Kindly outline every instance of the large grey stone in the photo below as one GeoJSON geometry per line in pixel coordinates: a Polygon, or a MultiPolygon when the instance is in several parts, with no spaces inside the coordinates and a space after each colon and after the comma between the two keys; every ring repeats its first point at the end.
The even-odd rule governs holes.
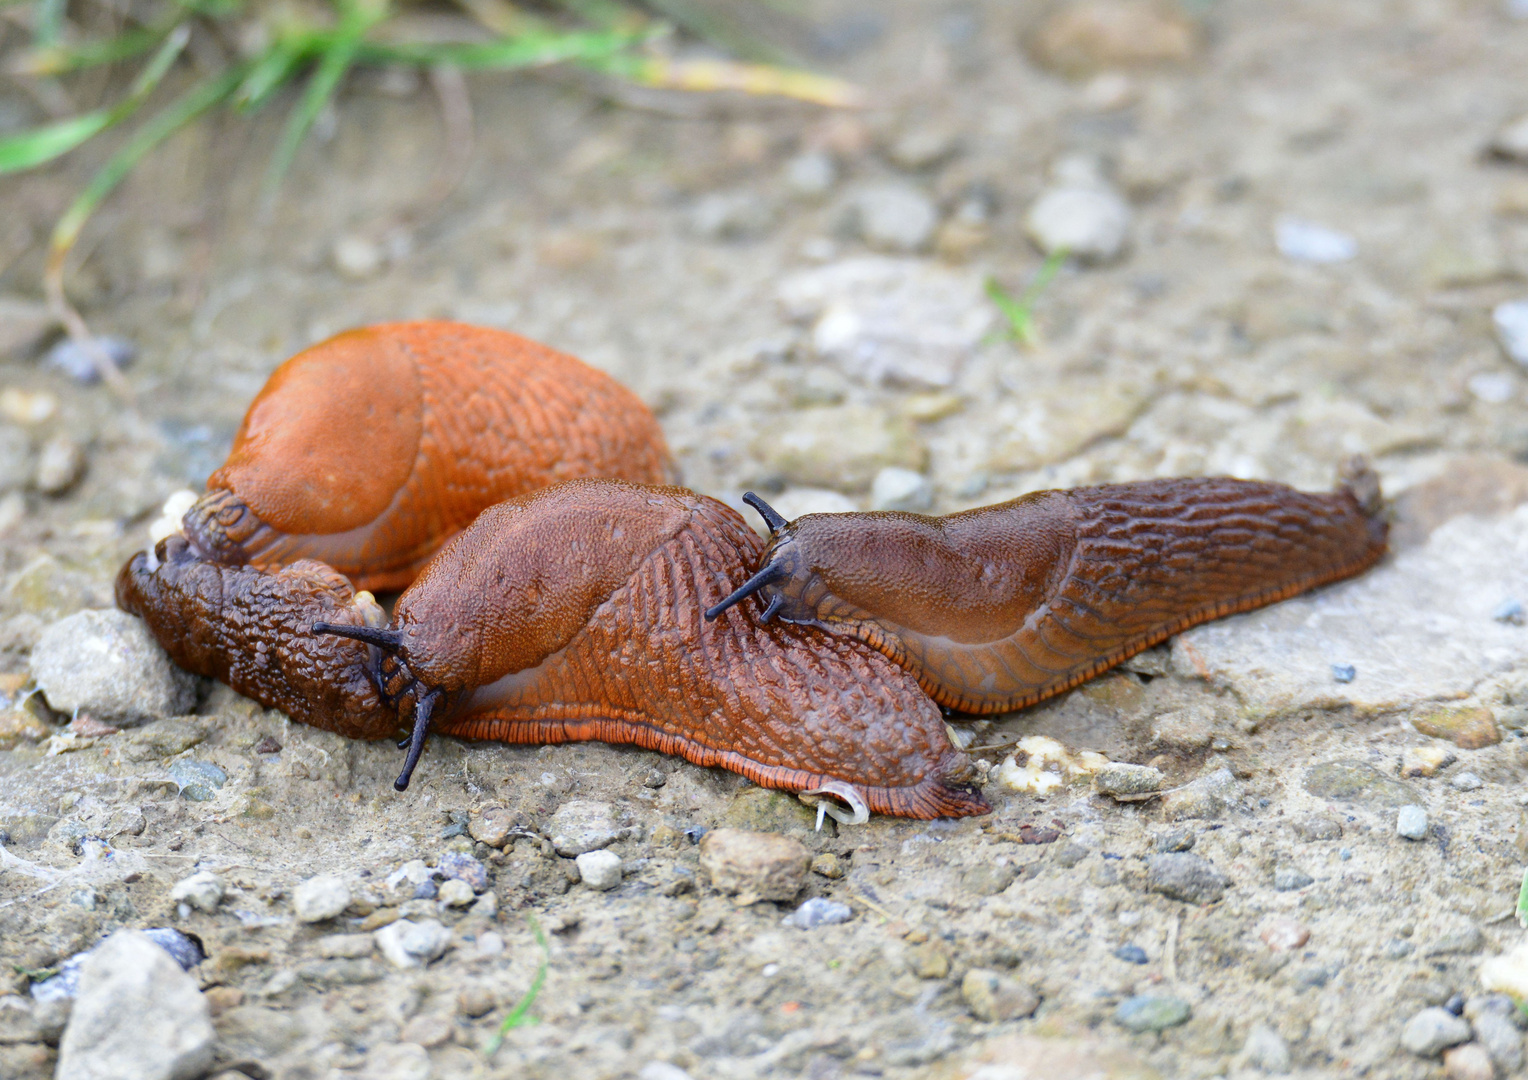
{"type": "Polygon", "coordinates": [[[1449,1047],[1468,1041],[1472,1035],[1471,1025],[1468,1021],[1441,1007],[1434,1006],[1423,1009],[1411,1017],[1402,1028],[1401,1043],[1403,1047],[1417,1056],[1428,1057],[1436,1056],[1449,1047]]]}
{"type": "Polygon", "coordinates": [[[85,713],[98,720],[118,724],[132,724],[188,712],[195,702],[195,677],[177,668],[139,618],[117,610],[86,610],[60,619],[46,629],[31,653],[30,672],[52,708],[63,713],[85,713]]]}
{"type": "Polygon", "coordinates": [[[1174,666],[1233,691],[1251,713],[1270,719],[1310,709],[1349,708],[1363,716],[1396,711],[1428,701],[1463,698],[1517,672],[1528,672],[1528,636],[1521,628],[1492,618],[1504,597],[1528,596],[1528,505],[1495,520],[1461,516],[1438,527],[1424,545],[1403,552],[1358,578],[1251,613],[1205,624],[1176,637],[1173,647],[1174,666]],[[1334,679],[1333,665],[1352,666],[1356,676],[1348,683],[1334,679]]]}
{"type": "Polygon", "coordinates": [[[191,1080],[204,1074],[212,1066],[215,1036],[207,1003],[192,978],[161,948],[141,931],[118,931],[93,951],[81,974],[80,991],[62,1038],[56,1080],[191,1080]]]}
{"type": "Polygon", "coordinates": [[[628,834],[614,819],[614,812],[610,804],[595,800],[574,799],[563,803],[553,815],[545,830],[558,854],[570,858],[592,851],[604,848],[628,834]]]}
{"type": "Polygon", "coordinates": [[[777,294],[786,317],[812,324],[812,344],[817,354],[833,362],[847,375],[873,382],[882,380],[932,387],[948,387],[991,327],[995,316],[978,277],[915,260],[860,256],[786,277],[777,294]]]}

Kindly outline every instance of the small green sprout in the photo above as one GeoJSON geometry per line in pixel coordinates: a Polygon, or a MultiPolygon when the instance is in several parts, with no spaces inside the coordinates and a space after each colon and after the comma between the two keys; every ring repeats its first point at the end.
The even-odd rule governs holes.
{"type": "Polygon", "coordinates": [[[535,917],[528,913],[527,918],[536,941],[542,952],[542,959],[528,989],[511,1011],[507,1014],[496,1032],[483,1047],[484,1056],[490,1058],[499,1050],[507,1033],[519,1027],[532,1025],[538,1022],[536,1018],[529,1015],[529,1010],[535,1001],[546,979],[550,955],[549,947],[543,931],[535,917]]]}
{"type": "Polygon", "coordinates": [[[999,309],[1008,323],[1007,331],[1001,335],[1023,346],[1033,346],[1039,342],[1039,334],[1034,322],[1033,307],[1068,258],[1068,251],[1061,249],[1051,254],[1019,297],[1015,298],[1005,291],[996,278],[988,277],[985,288],[987,295],[999,309]]]}

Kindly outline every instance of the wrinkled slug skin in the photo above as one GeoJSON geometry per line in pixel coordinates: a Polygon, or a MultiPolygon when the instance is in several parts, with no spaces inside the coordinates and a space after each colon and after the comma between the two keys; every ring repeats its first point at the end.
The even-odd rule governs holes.
{"type": "Polygon", "coordinates": [[[442,543],[494,503],[565,479],[604,475],[646,484],[672,482],[674,470],[658,422],[637,396],[603,373],[567,355],[507,332],[438,321],[373,325],[341,334],[290,358],[275,371],[247,411],[227,461],[208,480],[208,491],[184,518],[184,530],[197,555],[226,564],[272,568],[310,557],[332,566],[361,589],[394,590],[407,586],[442,543]]]}
{"type": "Polygon", "coordinates": [[[372,679],[375,659],[369,646],[343,638],[310,634],[311,623],[319,620],[349,625],[366,625],[366,611],[359,606],[349,583],[329,567],[309,560],[268,573],[252,567],[226,567],[195,557],[182,537],[173,536],[156,547],[157,564],[140,551],[118,573],[115,597],[120,608],[143,618],[177,665],[189,671],[222,681],[240,693],[282,711],[294,719],[350,737],[379,738],[393,734],[399,725],[398,710],[384,704],[372,679]]]}
{"type": "Polygon", "coordinates": [[[940,518],[898,513],[807,515],[779,530],[760,565],[779,564],[781,577],[760,589],[759,605],[780,597],[778,617],[866,642],[912,672],[928,694],[945,707],[977,714],[1018,709],[1065,690],[1192,625],[1273,602],[1363,571],[1385,554],[1387,526],[1378,513],[1378,486],[1364,503],[1346,485],[1329,494],[1306,493],[1278,484],[1217,478],[1163,480],[1034,493],[1009,502],[940,518]]]}
{"type": "Polygon", "coordinates": [[[739,610],[707,623],[701,613],[724,596],[724,584],[756,560],[764,545],[730,507],[682,489],[641,487],[614,481],[576,480],[489,509],[442,551],[398,602],[392,625],[403,632],[403,662],[383,660],[384,687],[402,699],[411,680],[443,692],[447,707],[432,729],[466,738],[537,744],[589,740],[635,744],[742,773],[763,786],[804,791],[833,778],[858,785],[872,811],[911,817],[960,816],[988,811],[979,794],[965,786],[969,765],[949,742],[941,713],[907,673],[869,646],[807,627],[759,623],[739,610]]]}

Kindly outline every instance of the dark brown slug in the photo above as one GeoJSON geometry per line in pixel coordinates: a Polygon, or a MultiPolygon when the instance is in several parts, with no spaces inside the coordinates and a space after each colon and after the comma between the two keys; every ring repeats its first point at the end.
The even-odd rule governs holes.
{"type": "Polygon", "coordinates": [[[391,624],[381,627],[378,609],[325,566],[303,562],[275,573],[208,563],[174,537],[124,566],[116,587],[120,606],[144,616],[176,662],[308,723],[357,737],[379,737],[410,725],[409,757],[396,786],[405,788],[429,731],[517,744],[594,740],[643,746],[742,773],[763,786],[799,791],[851,784],[874,812],[921,818],[985,813],[989,807],[969,785],[969,764],[950,744],[940,711],[907,672],[865,644],[805,627],[735,618],[710,623],[702,612],[723,600],[723,581],[745,574],[765,546],[733,509],[687,490],[579,479],[492,506],[442,550],[398,601],[391,624]]]}
{"type": "Polygon", "coordinates": [[[935,702],[961,712],[988,714],[1027,706],[1075,685],[1197,623],[1261,606],[1355,574],[1375,563],[1386,551],[1387,525],[1380,515],[1377,478],[1360,461],[1349,464],[1334,494],[1309,494],[1278,484],[1222,478],[1173,479],[1034,493],[1001,504],[937,518],[905,513],[811,514],[788,524],[752,493],[748,497],[775,534],[755,573],[723,602],[706,611],[709,620],[757,592],[763,623],[777,618],[865,642],[910,671],[935,702]]]}
{"type": "Polygon", "coordinates": [[[208,491],[185,516],[184,532],[197,555],[226,564],[274,568],[306,559],[322,560],[364,590],[398,590],[407,586],[442,543],[494,503],[566,479],[594,476],[648,483],[672,482],[675,474],[658,422],[636,394],[577,359],[508,332],[437,320],[375,325],[342,333],[287,360],[273,373],[243,418],[227,462],[208,479],[208,491]]]}

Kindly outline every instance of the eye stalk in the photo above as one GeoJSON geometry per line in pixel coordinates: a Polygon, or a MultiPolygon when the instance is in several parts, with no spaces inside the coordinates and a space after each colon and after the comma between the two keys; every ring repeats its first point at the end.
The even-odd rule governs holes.
{"type": "Polygon", "coordinates": [[[742,500],[760,514],[772,534],[777,534],[781,528],[788,524],[787,520],[753,491],[743,493],[742,500]]]}
{"type": "MultiPolygon", "coordinates": [[[[410,736],[398,744],[398,749],[407,751],[404,768],[393,784],[396,790],[402,792],[408,788],[414,771],[421,756],[428,736],[433,713],[442,696],[441,689],[435,688],[416,697],[413,727],[410,736]]],[[[403,632],[396,628],[382,628],[313,622],[312,634],[337,636],[365,642],[393,655],[401,654],[403,647],[403,632]]]]}
{"type": "MultiPolygon", "coordinates": [[[[722,601],[704,612],[704,616],[707,621],[713,621],[726,610],[786,575],[786,570],[783,564],[772,562],[755,573],[741,586],[722,601]]],[[[763,621],[768,622],[773,616],[783,601],[781,597],[777,596],[772,599],[763,617],[763,621]]]]}

